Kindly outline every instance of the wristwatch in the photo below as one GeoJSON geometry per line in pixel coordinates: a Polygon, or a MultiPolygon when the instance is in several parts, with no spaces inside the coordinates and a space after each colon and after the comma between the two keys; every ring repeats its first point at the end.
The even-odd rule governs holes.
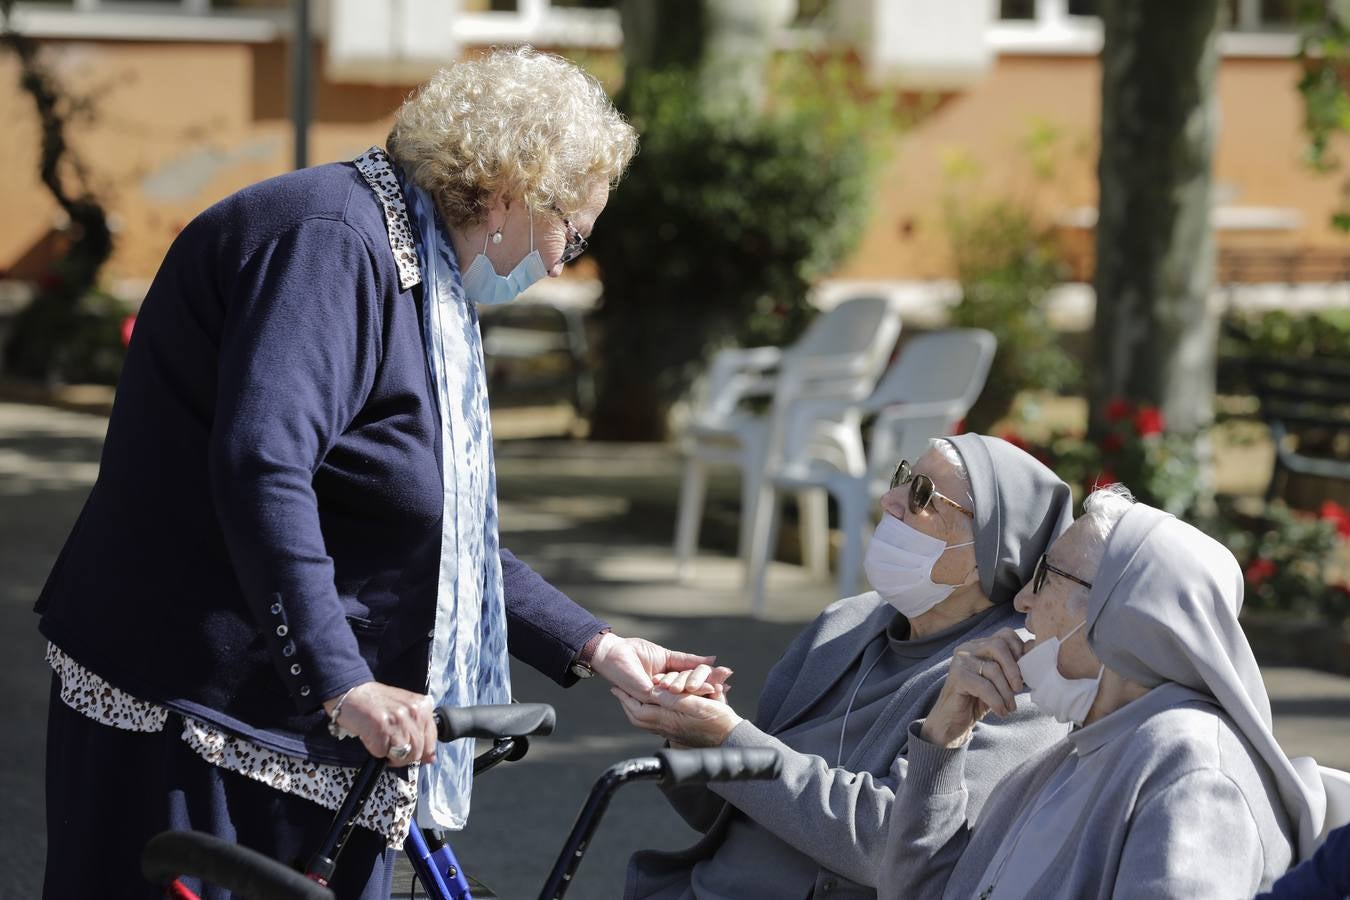
{"type": "Polygon", "coordinates": [[[583,647],[570,667],[570,672],[579,678],[584,679],[591,678],[596,674],[590,663],[601,641],[606,634],[610,633],[611,629],[606,627],[593,636],[583,647]]]}

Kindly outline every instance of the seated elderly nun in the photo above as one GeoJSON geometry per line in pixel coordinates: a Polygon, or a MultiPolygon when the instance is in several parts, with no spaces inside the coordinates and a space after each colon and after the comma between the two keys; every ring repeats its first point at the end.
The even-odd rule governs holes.
{"type": "Polygon", "coordinates": [[[1248,897],[1269,886],[1317,840],[1326,798],[1311,759],[1288,760],[1272,735],[1270,705],[1256,661],[1238,623],[1244,583],[1237,561],[1225,547],[1189,525],[1147,505],[1130,503],[1128,492],[1118,488],[1092,493],[1083,516],[1055,543],[1015,600],[1036,640],[1025,646],[1010,633],[958,648],[942,695],[927,717],[910,725],[908,777],[898,790],[881,881],[883,897],[1038,898],[1071,897],[1248,897]],[[1035,705],[1078,727],[1059,743],[1030,757],[999,784],[976,819],[968,806],[969,731],[985,712],[1005,709],[1025,682],[1035,705]]]}
{"type": "MultiPolygon", "coordinates": [[[[873,897],[895,786],[905,777],[906,725],[929,709],[941,689],[953,650],[965,640],[1023,624],[1011,601],[1045,550],[1072,522],[1069,487],[1033,457],[1000,439],[969,434],[939,441],[912,466],[902,462],[882,505],[884,514],[866,554],[865,569],[875,590],[831,605],[791,644],[769,675],[754,720],[743,720],[718,692],[711,698],[698,696],[707,666],[684,677],[659,679],[655,698],[620,697],[632,723],[685,746],[770,747],[781,751],[784,777],[776,781],[726,783],[668,793],[675,810],[706,837],[681,853],[639,852],[630,865],[626,897],[703,898],[873,897]]],[[[1002,775],[1028,756],[1059,741],[1068,730],[1025,702],[975,727],[971,743],[969,803],[976,810],[1002,775]]]]}

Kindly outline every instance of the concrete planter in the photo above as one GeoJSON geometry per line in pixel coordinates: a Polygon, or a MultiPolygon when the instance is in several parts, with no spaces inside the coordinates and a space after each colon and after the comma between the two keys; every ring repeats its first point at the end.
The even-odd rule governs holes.
{"type": "Polygon", "coordinates": [[[1263,614],[1243,614],[1241,623],[1256,656],[1261,664],[1311,668],[1343,675],[1350,675],[1350,627],[1334,626],[1319,620],[1294,619],[1263,614]]]}

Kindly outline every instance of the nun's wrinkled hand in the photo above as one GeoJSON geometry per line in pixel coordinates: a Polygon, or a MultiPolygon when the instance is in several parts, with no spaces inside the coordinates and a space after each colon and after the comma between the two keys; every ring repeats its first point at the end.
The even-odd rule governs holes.
{"type": "Polygon", "coordinates": [[[728,704],[704,697],[666,692],[658,692],[655,702],[645,703],[618,689],[611,689],[631,724],[683,747],[719,747],[729,734],[742,720],[728,704]]]}
{"type": "Polygon", "coordinates": [[[988,637],[973,640],[958,646],[953,655],[948,676],[936,703],[924,721],[921,731],[924,740],[950,748],[959,747],[967,741],[975,724],[991,711],[1000,716],[1010,716],[1016,709],[1015,695],[1025,689],[1017,661],[1025,651],[1021,637],[1011,628],[1005,628],[988,637]]]}

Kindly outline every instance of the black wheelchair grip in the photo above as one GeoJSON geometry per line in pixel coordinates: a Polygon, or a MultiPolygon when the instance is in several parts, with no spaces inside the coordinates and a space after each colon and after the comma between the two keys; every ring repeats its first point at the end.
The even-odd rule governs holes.
{"type": "Polygon", "coordinates": [[[442,706],[434,712],[439,742],[448,742],[464,738],[498,739],[505,737],[521,737],[531,735],[547,735],[552,733],[556,720],[555,711],[549,704],[517,703],[498,705],[487,705],[455,708],[442,706]]]}
{"type": "Polygon", "coordinates": [[[333,900],[333,892],[300,873],[254,850],[201,832],[171,831],[158,834],[148,842],[141,855],[141,873],[152,883],[163,886],[182,876],[199,878],[204,882],[254,900],[333,900]]]}
{"type": "Polygon", "coordinates": [[[782,768],[781,754],[775,748],[709,748],[707,749],[683,750],[665,749],[656,754],[662,765],[660,784],[670,787],[739,780],[770,780],[780,776],[782,768]]]}

